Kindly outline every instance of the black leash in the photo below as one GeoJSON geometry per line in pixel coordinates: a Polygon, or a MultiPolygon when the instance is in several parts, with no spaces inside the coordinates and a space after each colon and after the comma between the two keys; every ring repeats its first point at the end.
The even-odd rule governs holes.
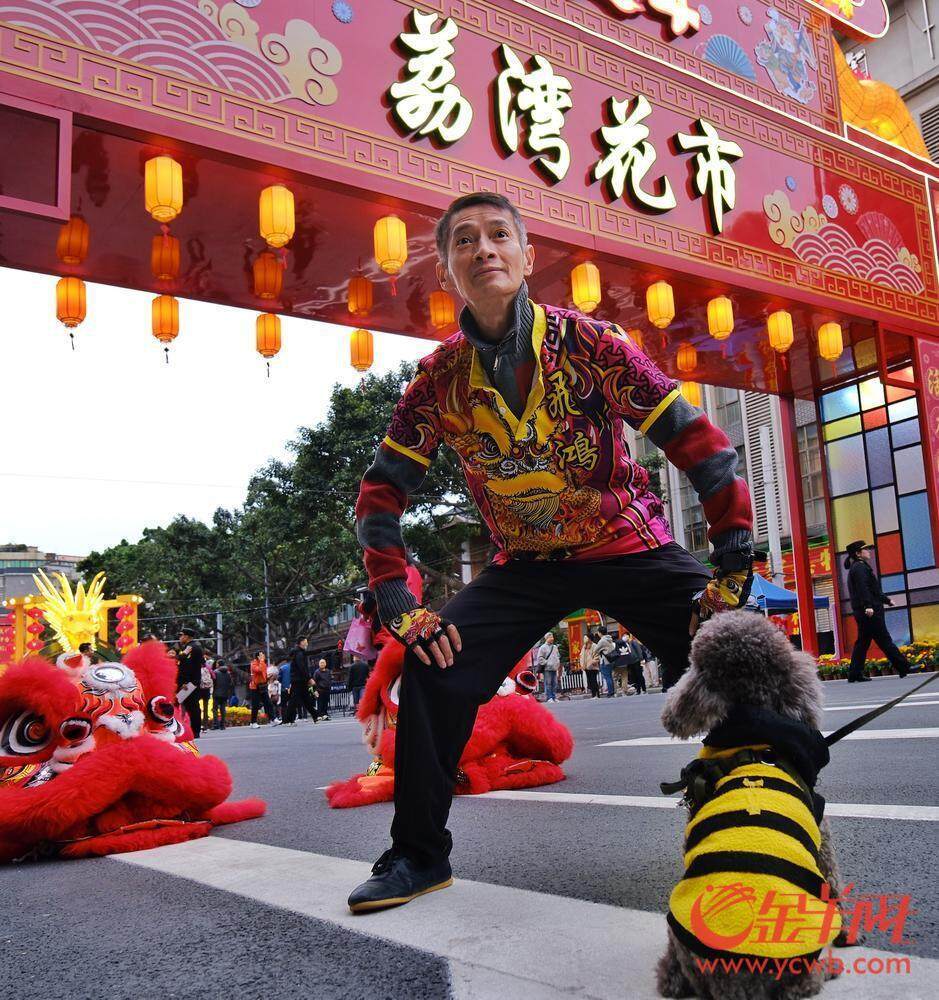
{"type": "Polygon", "coordinates": [[[825,738],[825,743],[830,747],[848,735],[894,707],[938,678],[939,678],[939,671],[915,687],[898,697],[853,720],[825,738]]]}

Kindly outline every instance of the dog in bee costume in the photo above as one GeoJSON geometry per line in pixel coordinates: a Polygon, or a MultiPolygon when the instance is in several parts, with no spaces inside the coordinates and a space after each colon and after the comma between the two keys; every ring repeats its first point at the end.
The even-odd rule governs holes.
{"type": "Polygon", "coordinates": [[[723,1000],[788,1000],[816,995],[829,975],[825,962],[812,962],[841,934],[840,881],[822,798],[814,791],[818,775],[830,755],[820,731],[824,697],[813,658],[794,649],[783,634],[764,618],[744,610],[717,615],[700,629],[691,647],[691,667],[670,692],[662,717],[666,730],[683,740],[707,733],[699,756],[683,769],[680,780],[661,785],[664,793],[683,791],[689,813],[684,842],[684,876],[671,894],[668,913],[669,945],[658,966],[658,988],[662,996],[716,998],[723,1000]],[[747,970],[727,971],[718,964],[702,975],[700,959],[766,957],[772,974],[747,970]]]}

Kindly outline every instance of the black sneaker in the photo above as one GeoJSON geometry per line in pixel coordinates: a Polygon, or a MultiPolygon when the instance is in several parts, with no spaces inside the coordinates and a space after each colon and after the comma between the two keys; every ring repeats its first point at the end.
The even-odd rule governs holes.
{"type": "Polygon", "coordinates": [[[349,908],[354,913],[374,911],[405,904],[419,896],[450,886],[453,880],[451,867],[447,859],[427,868],[419,868],[408,858],[397,854],[391,849],[383,854],[373,866],[372,876],[353,891],[348,899],[349,908]]]}

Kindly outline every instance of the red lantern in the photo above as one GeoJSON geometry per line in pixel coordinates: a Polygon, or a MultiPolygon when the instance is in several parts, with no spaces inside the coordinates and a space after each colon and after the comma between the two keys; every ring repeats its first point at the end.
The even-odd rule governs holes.
{"type": "Polygon", "coordinates": [[[36,621],[42,620],[44,613],[42,609],[37,607],[33,607],[35,608],[30,608],[27,612],[28,617],[36,621]]]}
{"type": "Polygon", "coordinates": [[[44,626],[38,622],[34,622],[28,626],[26,630],[29,633],[33,635],[40,635],[44,630],[44,626]]]}
{"type": "Polygon", "coordinates": [[[41,650],[44,646],[43,641],[38,639],[34,639],[29,641],[26,645],[28,649],[32,651],[36,651],[41,650]]]}

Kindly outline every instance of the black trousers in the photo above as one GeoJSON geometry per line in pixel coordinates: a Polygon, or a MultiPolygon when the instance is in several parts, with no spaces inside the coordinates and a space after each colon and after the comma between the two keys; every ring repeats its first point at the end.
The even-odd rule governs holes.
{"type": "Polygon", "coordinates": [[[316,695],[316,717],[324,717],[328,715],[329,704],[330,700],[330,691],[317,690],[316,695]]]}
{"type": "Polygon", "coordinates": [[[290,722],[295,722],[303,707],[315,720],[316,716],[316,707],[315,698],[309,689],[307,680],[299,680],[291,684],[290,695],[287,704],[287,712],[290,722]]]}
{"type": "Polygon", "coordinates": [[[213,721],[215,728],[226,729],[227,700],[222,698],[217,699],[213,699],[213,721]]]}
{"type": "Polygon", "coordinates": [[[262,707],[267,715],[269,724],[273,722],[276,717],[276,715],[269,696],[267,684],[262,684],[255,689],[249,690],[251,706],[251,724],[256,723],[259,711],[262,707]]]}
{"type": "Polygon", "coordinates": [[[858,637],[853,648],[848,676],[849,680],[856,680],[862,676],[868,650],[872,641],[876,642],[900,675],[909,671],[909,663],[904,655],[899,651],[887,629],[883,611],[875,610],[874,616],[868,617],[863,614],[854,614],[858,627],[858,637]]]}
{"type": "Polygon", "coordinates": [[[599,675],[599,670],[587,670],[583,672],[586,674],[588,688],[592,697],[600,698],[599,675]]]}
{"type": "Polygon", "coordinates": [[[181,703],[189,718],[194,738],[199,738],[201,734],[202,722],[201,702],[200,698],[199,689],[193,692],[181,703]]]}
{"type": "Polygon", "coordinates": [[[629,683],[635,687],[637,694],[647,691],[641,662],[627,665],[627,672],[629,683]]]}
{"type": "Polygon", "coordinates": [[[675,542],[658,549],[601,562],[513,562],[487,568],[445,606],[441,615],[458,626],[463,648],[450,669],[422,665],[411,653],[406,657],[400,693],[395,760],[395,814],[391,831],[394,847],[420,865],[434,864],[449,853],[453,842],[446,827],[458,763],[473,726],[478,707],[492,697],[511,668],[555,623],[583,606],[599,610],[620,622],[661,660],[665,687],[675,682],[687,666],[690,641],[688,634],[692,598],[711,578],[704,566],[675,542]]]}

